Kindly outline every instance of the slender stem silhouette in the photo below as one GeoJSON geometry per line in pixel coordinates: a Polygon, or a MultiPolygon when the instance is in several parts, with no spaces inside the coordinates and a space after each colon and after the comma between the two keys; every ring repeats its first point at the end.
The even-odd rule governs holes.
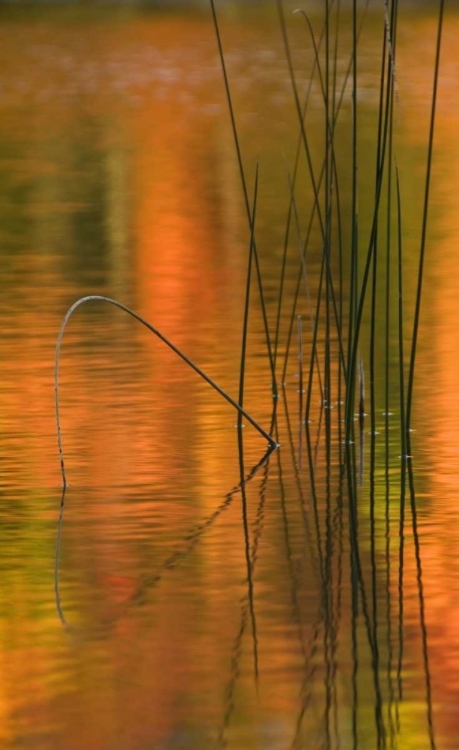
{"type": "Polygon", "coordinates": [[[176,346],[162,333],[137,313],[118,301],[102,295],[90,295],[79,299],[70,307],[62,322],[57,341],[55,359],[55,403],[57,435],[63,484],[64,488],[68,485],[65,466],[60,419],[59,380],[60,350],[65,329],[69,319],[75,310],[83,304],[94,301],[107,303],[122,310],[138,321],[154,334],[173,351],[207,383],[241,414],[245,417],[250,424],[268,441],[270,448],[274,449],[278,446],[276,442],[241,405],[225,391],[197,365],[176,346]]]}

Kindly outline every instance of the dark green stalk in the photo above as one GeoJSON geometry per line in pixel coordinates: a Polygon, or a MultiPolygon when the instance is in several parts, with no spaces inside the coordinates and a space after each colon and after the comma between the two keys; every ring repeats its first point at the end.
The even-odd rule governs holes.
{"type": "Polygon", "coordinates": [[[352,21],[352,123],[352,177],[351,228],[351,254],[350,277],[349,312],[348,327],[348,355],[347,368],[348,372],[346,394],[346,441],[350,440],[349,432],[351,419],[353,418],[354,407],[355,355],[353,351],[353,344],[355,337],[357,301],[358,269],[358,171],[357,144],[357,131],[358,127],[357,116],[357,45],[358,41],[357,34],[357,1],[353,0],[352,21]]]}
{"type": "MultiPolygon", "coordinates": [[[[303,337],[302,320],[302,316],[298,314],[298,354],[299,376],[299,389],[300,397],[303,392],[303,337]]],[[[300,414],[302,413],[302,409],[300,407],[300,414]]]]}
{"type": "MultiPolygon", "coordinates": [[[[282,380],[284,383],[286,376],[291,339],[293,332],[294,325],[299,294],[302,270],[300,269],[298,274],[296,288],[293,297],[292,311],[290,318],[283,369],[282,380]]],[[[352,68],[353,60],[353,56],[351,55],[344,77],[339,98],[334,110],[333,129],[334,130],[342,104],[347,85],[352,68]]],[[[317,207],[316,201],[314,201],[309,222],[309,226],[306,235],[306,239],[304,245],[304,253],[308,245],[309,239],[315,214],[317,207]]],[[[362,15],[357,35],[359,39],[362,30],[364,21],[370,0],[366,0],[362,13],[362,15]]],[[[322,182],[325,166],[323,162],[318,183],[319,190],[322,182]]],[[[298,157],[298,151],[302,142],[302,132],[300,128],[300,133],[297,148],[297,159],[298,157]]],[[[342,315],[341,317],[340,331],[342,331],[342,315]]],[[[344,357],[343,355],[343,368],[345,371],[344,357]]]]}
{"type": "MultiPolygon", "coordinates": [[[[274,345],[274,363],[276,366],[279,341],[280,324],[282,305],[285,276],[287,265],[287,255],[292,213],[293,209],[292,196],[289,202],[284,239],[283,253],[278,298],[278,305],[276,319],[276,325],[274,345]]],[[[297,178],[302,141],[301,132],[300,132],[296,146],[293,173],[291,183],[292,183],[291,194],[293,196],[297,178]]],[[[306,114],[315,71],[317,64],[317,57],[315,55],[309,80],[302,112],[302,118],[304,121],[306,114]]],[[[324,30],[323,29],[318,44],[319,50],[322,43],[324,30]]]]}
{"type": "Polygon", "coordinates": [[[295,104],[300,125],[302,140],[305,151],[311,183],[314,195],[314,200],[318,216],[322,237],[324,236],[324,226],[321,209],[320,208],[319,191],[315,177],[312,162],[311,154],[299,97],[293,65],[292,57],[287,32],[283,8],[282,0],[276,0],[283,42],[294,98],[295,104]]]}
{"type": "Polygon", "coordinates": [[[336,10],[336,20],[335,41],[333,59],[333,76],[332,99],[333,125],[335,125],[336,99],[337,83],[337,74],[338,54],[339,44],[338,44],[340,24],[340,0],[338,0],[336,10]]]}
{"type": "MultiPolygon", "coordinates": [[[[444,0],[440,0],[434,74],[432,102],[430,124],[422,227],[420,255],[413,333],[408,381],[405,430],[407,454],[411,455],[411,416],[417,341],[419,325],[425,254],[432,159],[439,71],[444,9],[444,0]]],[[[426,683],[427,711],[430,744],[431,750],[435,750],[436,746],[433,724],[430,674],[425,617],[419,537],[417,527],[417,512],[413,473],[411,461],[407,461],[410,490],[410,500],[412,520],[412,525],[415,547],[420,608],[420,615],[426,683]]]]}
{"type": "MultiPolygon", "coordinates": [[[[327,239],[327,228],[324,224],[319,199],[319,189],[322,176],[322,171],[319,180],[319,185],[315,180],[310,151],[300,104],[298,92],[283,11],[282,0],[278,0],[277,3],[282,34],[294,98],[300,123],[302,139],[305,150],[314,197],[314,206],[318,216],[321,231],[324,250],[323,260],[325,264],[327,287],[327,296],[331,292],[337,326],[339,326],[339,320],[329,264],[329,239],[327,239]]],[[[326,156],[324,161],[323,170],[325,174],[326,192],[329,196],[330,174],[329,160],[330,156],[329,143],[329,133],[331,129],[328,116],[328,98],[319,60],[317,47],[309,20],[306,14],[302,13],[307,23],[311,33],[321,85],[322,93],[326,106],[326,156]]],[[[324,276],[322,268],[320,276],[320,282],[311,356],[310,375],[312,377],[316,353],[320,308],[320,304],[322,297],[322,287],[324,276]]],[[[310,401],[313,382],[309,381],[308,394],[306,413],[306,419],[309,419],[310,401]]],[[[330,218],[326,213],[326,223],[330,218]]],[[[329,333],[326,341],[329,342],[329,333]]],[[[328,30],[325,35],[327,38],[328,30]]]]}
{"type": "MultiPolygon", "coordinates": [[[[305,417],[306,422],[310,422],[310,414],[312,395],[314,360],[316,355],[319,324],[319,319],[322,296],[323,281],[325,266],[325,257],[323,254],[322,258],[317,299],[316,304],[315,320],[313,335],[308,382],[305,417]]],[[[322,408],[324,403],[324,396],[322,392],[322,408]]]]}
{"type": "MultiPolygon", "coordinates": [[[[245,371],[249,314],[251,285],[253,252],[255,241],[255,221],[257,205],[258,187],[258,165],[257,163],[255,178],[253,206],[253,210],[251,216],[251,233],[249,249],[245,300],[241,350],[240,372],[239,391],[239,406],[243,408],[245,377],[245,371]]],[[[238,428],[242,428],[242,411],[238,412],[238,428]]]]}
{"type": "MultiPolygon", "coordinates": [[[[289,359],[291,343],[293,334],[296,316],[300,289],[303,276],[303,264],[301,264],[297,275],[297,279],[294,293],[293,294],[293,300],[287,333],[285,352],[281,381],[285,384],[287,375],[287,371],[289,359]]],[[[312,322],[312,312],[310,316],[312,322]]]]}
{"type": "Polygon", "coordinates": [[[326,734],[327,744],[331,745],[331,710],[333,697],[334,667],[334,652],[333,645],[335,641],[333,607],[333,582],[332,573],[333,541],[331,502],[331,375],[330,348],[330,301],[332,286],[330,261],[331,239],[331,186],[333,163],[333,154],[332,150],[333,136],[330,121],[330,10],[328,0],[325,1],[325,72],[324,95],[324,131],[325,154],[325,192],[324,199],[325,231],[323,251],[327,268],[325,303],[326,310],[325,333],[325,457],[326,466],[325,513],[326,538],[325,553],[325,577],[326,585],[324,595],[325,621],[324,645],[327,658],[325,668],[326,720],[326,734]]]}
{"type": "MultiPolygon", "coordinates": [[[[337,168],[334,147],[334,133],[336,122],[335,118],[331,123],[330,114],[330,103],[329,38],[330,32],[329,9],[327,3],[325,28],[326,52],[325,74],[323,74],[319,56],[319,50],[309,18],[303,10],[298,11],[305,19],[312,41],[316,64],[318,71],[325,113],[325,155],[317,185],[318,193],[324,180],[325,199],[324,204],[325,226],[322,233],[323,249],[326,265],[326,323],[327,327],[326,338],[326,357],[330,347],[330,319],[329,306],[332,302],[342,365],[345,370],[345,364],[341,333],[342,327],[335,294],[331,269],[330,250],[331,246],[332,204],[332,182],[333,176],[337,177],[337,168]]],[[[312,350],[311,359],[316,356],[316,351],[312,350]]],[[[330,395],[326,399],[330,402],[330,395]]],[[[333,102],[336,97],[333,93],[333,102]]]]}
{"type": "Polygon", "coordinates": [[[359,296],[352,343],[350,350],[348,366],[346,411],[346,421],[347,441],[352,430],[354,405],[357,352],[361,325],[369,275],[376,243],[378,223],[378,217],[384,173],[385,157],[389,127],[390,96],[386,102],[385,122],[380,155],[380,167],[376,181],[375,203],[369,242],[359,296]]]}
{"type": "MultiPolygon", "coordinates": [[[[225,90],[230,114],[231,122],[243,192],[247,216],[251,230],[251,212],[247,186],[237,128],[224,55],[219,26],[216,12],[214,0],[210,0],[221,66],[224,79],[225,90]]],[[[272,381],[273,395],[277,397],[278,393],[277,384],[271,343],[261,274],[257,249],[255,242],[253,248],[260,299],[262,315],[264,325],[267,348],[272,381]]]]}
{"type": "MultiPolygon", "coordinates": [[[[284,47],[297,113],[299,120],[302,140],[305,151],[308,168],[312,187],[314,195],[314,210],[317,212],[322,238],[324,238],[324,227],[319,197],[319,191],[314,174],[310,150],[300,103],[289,42],[287,32],[283,8],[282,0],[277,0],[277,5],[280,24],[284,47]]],[[[319,318],[320,304],[318,305],[314,325],[313,345],[311,354],[310,379],[312,376],[316,353],[317,331],[319,318]]],[[[321,287],[323,276],[321,271],[321,278],[319,290],[319,301],[321,297],[321,287]]],[[[308,397],[312,387],[312,383],[310,381],[308,391],[308,397]]],[[[320,67],[318,64],[319,74],[321,77],[320,67]]],[[[318,59],[316,51],[316,60],[318,59]]]]}
{"type": "Polygon", "coordinates": [[[392,635],[393,631],[392,616],[391,569],[391,528],[390,505],[390,487],[389,454],[390,450],[389,431],[390,403],[390,338],[391,316],[390,312],[391,298],[391,247],[392,225],[392,190],[393,126],[395,77],[395,42],[397,10],[397,0],[393,0],[391,8],[391,24],[389,25],[386,0],[386,24],[390,37],[388,41],[389,53],[389,74],[392,78],[389,120],[388,149],[387,202],[386,229],[386,239],[385,250],[386,254],[385,319],[385,386],[384,405],[385,427],[385,542],[386,572],[385,576],[387,649],[388,657],[386,674],[388,686],[387,716],[392,748],[394,745],[395,729],[393,711],[394,704],[393,665],[393,650],[392,635]]]}
{"type": "MultiPolygon", "coordinates": [[[[310,370],[306,411],[306,419],[309,419],[312,389],[313,366],[317,359],[317,343],[320,308],[322,296],[322,287],[324,276],[324,267],[326,271],[326,319],[325,360],[326,374],[325,399],[329,408],[331,400],[330,389],[331,385],[330,372],[330,303],[332,303],[337,330],[341,356],[344,368],[344,353],[342,348],[341,327],[332,278],[330,260],[331,232],[331,213],[332,177],[333,169],[336,175],[336,163],[333,146],[333,135],[334,129],[330,122],[330,114],[329,101],[330,97],[329,68],[329,7],[327,2],[325,30],[326,61],[325,68],[325,81],[323,75],[317,46],[311,24],[308,17],[304,12],[300,11],[307,24],[311,37],[318,71],[325,111],[325,136],[326,152],[315,195],[316,200],[323,178],[325,183],[325,227],[322,227],[323,249],[323,255],[318,294],[318,300],[314,322],[313,342],[311,351],[310,370]]],[[[296,92],[296,86],[290,58],[289,65],[293,88],[296,92]]],[[[289,54],[288,42],[286,40],[286,30],[284,23],[283,30],[287,54],[289,54]]],[[[321,399],[324,400],[324,392],[321,386],[321,399]]],[[[317,209],[320,215],[318,204],[317,209]]],[[[310,228],[312,223],[311,217],[310,228]]]]}
{"type": "Polygon", "coordinates": [[[366,0],[362,12],[359,26],[356,32],[356,42],[354,42],[354,31],[353,34],[353,49],[346,72],[338,101],[336,106],[336,110],[334,116],[333,127],[335,127],[337,119],[345,94],[349,77],[353,71],[355,57],[354,57],[358,44],[365,19],[370,0],[366,0]]]}
{"type": "Polygon", "coordinates": [[[400,184],[397,163],[395,166],[396,172],[397,217],[398,241],[398,329],[399,351],[399,386],[400,408],[401,432],[401,447],[402,461],[407,461],[407,434],[405,416],[405,394],[404,371],[404,326],[403,303],[403,256],[402,233],[401,207],[400,184]]]}
{"type": "Polygon", "coordinates": [[[298,412],[298,432],[299,436],[298,445],[298,467],[300,471],[302,467],[302,448],[303,426],[303,400],[304,392],[303,385],[304,387],[303,376],[303,333],[302,316],[298,314],[298,361],[299,389],[298,412]]]}
{"type": "MultiPolygon", "coordinates": [[[[331,384],[330,369],[330,297],[332,284],[330,262],[331,238],[331,185],[332,167],[331,162],[332,136],[330,122],[330,31],[329,2],[326,0],[325,7],[326,22],[325,47],[325,77],[324,100],[324,132],[325,154],[325,194],[324,198],[325,232],[323,252],[325,256],[327,273],[326,280],[326,321],[325,344],[325,359],[326,407],[326,424],[330,427],[331,384]]],[[[329,428],[325,433],[329,436],[329,428]]]]}
{"type": "Polygon", "coordinates": [[[414,383],[417,344],[420,315],[426,242],[428,213],[433,149],[438,84],[444,8],[444,0],[440,0],[439,7],[439,16],[435,60],[433,90],[430,123],[424,200],[420,254],[414,320],[408,380],[406,416],[406,428],[409,433],[411,426],[412,400],[414,383]]]}
{"type": "MultiPolygon", "coordinates": [[[[373,435],[376,430],[376,404],[375,381],[376,377],[375,366],[376,327],[377,307],[378,251],[378,227],[376,231],[373,255],[372,281],[371,300],[370,329],[369,361],[370,377],[370,411],[371,431],[373,435]]],[[[380,168],[381,162],[383,116],[384,108],[385,74],[387,50],[387,37],[385,23],[383,29],[381,69],[380,82],[378,122],[375,186],[376,185],[380,168]]],[[[387,96],[390,97],[391,87],[391,76],[389,70],[387,86],[387,96]]]]}
{"type": "MultiPolygon", "coordinates": [[[[388,423],[390,407],[390,331],[391,323],[390,306],[391,300],[390,287],[391,262],[392,208],[392,161],[393,129],[392,125],[393,111],[393,100],[391,104],[389,141],[388,146],[388,173],[386,231],[386,241],[385,245],[386,257],[385,315],[385,385],[384,408],[386,435],[388,431],[388,423]]],[[[388,460],[388,453],[385,458],[388,460]]]]}
{"type": "Polygon", "coordinates": [[[340,191],[336,161],[334,157],[333,162],[333,193],[336,209],[336,224],[338,267],[338,286],[339,290],[338,317],[338,343],[340,352],[337,389],[338,439],[340,447],[340,454],[342,449],[342,408],[343,378],[346,379],[346,364],[344,356],[343,327],[343,299],[344,293],[343,270],[343,250],[341,210],[340,191]]]}
{"type": "MultiPolygon", "coordinates": [[[[311,298],[307,271],[306,266],[306,244],[309,240],[309,231],[304,245],[301,249],[300,227],[296,199],[293,190],[293,184],[289,175],[289,183],[291,194],[291,201],[300,248],[300,260],[302,273],[304,280],[309,316],[311,324],[311,328],[313,335],[316,330],[316,319],[313,314],[311,304],[311,298]]],[[[317,372],[321,397],[323,400],[323,391],[320,365],[317,352],[317,348],[313,345],[312,350],[311,363],[315,362],[317,368],[317,372]]],[[[311,223],[308,229],[311,230],[311,223]]],[[[290,332],[289,337],[290,340],[290,332]]]]}
{"type": "Polygon", "coordinates": [[[399,354],[399,386],[401,433],[401,494],[400,498],[399,549],[399,654],[397,673],[398,677],[399,697],[402,698],[402,675],[404,634],[403,630],[404,618],[403,583],[404,557],[404,547],[405,543],[404,534],[405,511],[406,475],[408,457],[407,452],[407,437],[405,415],[404,353],[403,338],[404,321],[403,316],[403,259],[402,236],[401,206],[400,185],[397,163],[396,166],[397,226],[398,248],[398,324],[399,354]]]}

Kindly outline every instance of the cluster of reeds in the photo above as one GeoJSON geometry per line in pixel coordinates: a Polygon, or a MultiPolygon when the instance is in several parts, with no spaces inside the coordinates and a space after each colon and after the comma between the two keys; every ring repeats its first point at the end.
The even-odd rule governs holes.
{"type": "MultiPolygon", "coordinates": [[[[359,653],[370,654],[374,695],[374,718],[378,749],[395,743],[399,702],[403,697],[405,527],[410,522],[416,565],[425,678],[428,734],[431,747],[435,747],[421,563],[411,439],[412,413],[427,234],[429,200],[444,3],[440,0],[429,126],[426,136],[426,163],[414,308],[407,313],[404,294],[403,209],[403,176],[399,172],[394,131],[397,114],[397,46],[398,0],[382,2],[380,33],[380,78],[377,126],[375,130],[373,182],[364,188],[373,201],[365,201],[366,216],[359,212],[359,73],[359,47],[369,2],[352,1],[350,42],[345,70],[339,69],[341,0],[324,0],[322,28],[316,30],[305,11],[299,10],[296,22],[303,24],[305,44],[313,48],[313,64],[307,81],[297,75],[283,1],[277,0],[278,19],[297,117],[298,133],[295,158],[287,176],[288,190],[284,240],[274,325],[270,324],[256,233],[258,168],[251,194],[243,156],[215,0],[210,0],[247,216],[249,241],[238,399],[233,399],[153,326],[119,302],[96,295],[77,301],[66,315],[59,335],[56,358],[56,403],[63,484],[67,484],[59,422],[59,351],[66,323],[78,305],[93,300],[107,302],[128,312],[170,347],[238,411],[238,426],[246,418],[268,441],[270,455],[280,442],[292,456],[302,520],[312,550],[319,582],[320,616],[309,643],[303,642],[299,583],[293,564],[291,569],[293,611],[298,623],[305,663],[303,700],[293,747],[302,747],[302,725],[309,698],[311,651],[323,633],[325,684],[325,735],[331,748],[337,735],[337,648],[342,610],[342,580],[345,570],[349,571],[351,648],[354,667],[351,681],[354,748],[358,747],[359,653]],[[250,315],[256,293],[266,340],[266,360],[271,376],[274,409],[270,431],[261,428],[245,408],[244,399],[250,315]],[[319,169],[311,151],[307,119],[311,86],[318,86],[322,103],[323,153],[319,169]],[[298,180],[306,172],[312,197],[306,217],[299,208],[298,180]],[[340,153],[336,132],[345,107],[350,114],[346,153],[340,153]],[[385,512],[377,518],[375,480],[377,471],[384,477],[385,512]],[[359,527],[363,501],[369,529],[368,552],[365,564],[359,527]],[[318,272],[313,280],[309,273],[312,238],[320,248],[318,272]],[[286,381],[293,361],[298,377],[294,407],[286,381]],[[382,464],[377,462],[377,418],[384,416],[382,464]],[[394,488],[389,476],[394,454],[399,458],[399,484],[394,488]],[[377,552],[377,533],[386,541],[383,567],[377,552]],[[397,439],[390,438],[391,411],[396,411],[397,439]],[[342,183],[350,185],[349,199],[344,210],[342,183]],[[394,335],[398,342],[395,364],[391,347],[394,335]],[[395,519],[391,504],[394,493],[398,499],[395,519]],[[292,413],[298,421],[298,434],[292,430],[292,413]],[[364,471],[364,452],[369,451],[368,472],[364,471]],[[399,595],[395,603],[392,592],[394,578],[399,595]],[[384,612],[377,591],[384,589],[384,612]],[[395,569],[392,536],[397,538],[395,569]],[[369,334],[362,340],[363,320],[369,334]],[[381,653],[387,654],[384,669],[381,653]]],[[[239,430],[240,478],[246,552],[248,592],[241,611],[241,625],[233,656],[235,675],[242,636],[251,622],[255,675],[258,679],[257,633],[253,581],[262,523],[251,536],[247,521],[243,440],[239,430]]],[[[289,509],[286,504],[282,478],[285,452],[277,452],[277,476],[288,558],[291,563],[289,509]]],[[[227,711],[219,740],[222,746],[232,710],[232,684],[230,680],[227,711]]],[[[269,470],[266,463],[257,518],[262,518],[269,470]]]]}
{"type": "MultiPolygon", "coordinates": [[[[322,28],[315,30],[305,10],[298,10],[298,21],[304,25],[305,44],[314,49],[313,63],[308,79],[298,76],[283,1],[276,0],[279,22],[297,117],[298,135],[295,158],[288,174],[289,190],[275,324],[269,326],[256,232],[258,169],[255,178],[254,195],[250,197],[215,0],[210,0],[237,156],[250,236],[240,379],[239,404],[243,402],[251,287],[256,287],[265,334],[267,365],[271,373],[274,402],[272,429],[278,442],[290,448],[307,537],[314,550],[320,583],[321,615],[313,643],[323,631],[324,643],[326,747],[334,747],[338,739],[336,683],[338,637],[342,607],[343,556],[347,550],[349,558],[352,658],[352,706],[354,747],[358,747],[359,655],[369,652],[373,677],[375,738],[378,749],[394,745],[399,727],[399,705],[403,695],[404,642],[404,566],[408,523],[414,546],[425,683],[427,736],[430,746],[435,748],[427,639],[411,436],[416,362],[427,239],[427,229],[444,4],[439,0],[429,128],[426,134],[425,179],[423,183],[414,307],[407,309],[404,291],[403,174],[398,170],[395,125],[398,115],[397,84],[397,31],[399,12],[397,0],[381,3],[379,100],[374,140],[374,179],[363,187],[359,179],[359,49],[369,3],[353,0],[351,9],[352,29],[346,71],[338,73],[338,49],[341,60],[340,33],[341,1],[324,0],[322,28]],[[312,152],[308,124],[309,97],[313,84],[320,90],[323,118],[323,154],[319,168],[312,152]],[[300,172],[308,177],[311,199],[307,216],[302,215],[297,185],[300,172]],[[345,107],[351,112],[346,152],[342,153],[343,139],[335,136],[345,107]],[[298,374],[297,404],[292,408],[291,390],[285,386],[292,361],[298,374]],[[383,476],[384,514],[378,518],[376,503],[376,475],[383,476]],[[319,243],[320,248],[319,273],[316,279],[309,277],[310,258],[319,243]],[[359,527],[364,504],[370,538],[362,541],[359,527]],[[384,418],[383,450],[377,454],[378,418],[384,418]],[[396,487],[389,472],[395,456],[400,461],[396,487]],[[365,201],[365,215],[358,211],[362,189],[374,199],[365,201]],[[298,416],[298,440],[291,430],[291,410],[298,416]],[[350,198],[344,211],[342,183],[350,184],[350,198]],[[386,540],[384,557],[377,553],[377,538],[386,540]],[[303,451],[310,487],[304,486],[303,451]],[[394,339],[398,341],[395,359],[390,345],[394,339]],[[398,593],[396,602],[391,591],[395,580],[398,593]],[[364,453],[369,450],[369,459],[364,472],[364,453]],[[398,428],[398,439],[393,439],[393,423],[398,428]],[[284,404],[284,416],[280,417],[278,403],[284,404]],[[285,281],[296,276],[294,288],[285,281]],[[365,447],[365,435],[370,433],[369,446],[365,447]],[[368,334],[362,338],[363,320],[368,334]],[[292,253],[294,241],[301,250],[292,253]],[[370,551],[363,562],[367,543],[370,551]]],[[[302,621],[297,595],[298,581],[292,568],[292,594],[300,632],[302,621]]],[[[277,455],[279,495],[283,499],[282,451],[277,455]]],[[[283,506],[289,560],[289,509],[283,506]]],[[[295,742],[301,743],[301,726],[308,703],[306,697],[295,742]]],[[[255,670],[257,674],[256,627],[253,623],[255,670]]],[[[310,681],[305,644],[305,673],[310,681]]],[[[254,573],[248,557],[248,581],[254,573]]]]}
{"type": "Polygon", "coordinates": [[[359,41],[364,29],[369,2],[352,2],[352,35],[346,72],[338,76],[338,58],[341,4],[338,0],[324,1],[324,21],[319,33],[315,32],[305,11],[297,10],[305,27],[305,43],[314,49],[314,63],[306,82],[296,74],[282,0],[276,0],[280,27],[298,120],[298,139],[295,159],[288,176],[290,193],[285,225],[285,238],[278,293],[275,327],[269,325],[255,228],[257,205],[258,167],[253,197],[249,195],[248,180],[242,154],[215,1],[210,0],[237,156],[250,235],[245,311],[242,341],[239,405],[243,405],[243,387],[252,276],[255,276],[266,341],[267,362],[272,376],[273,395],[277,397],[283,384],[298,334],[300,394],[304,392],[304,424],[310,423],[312,406],[318,402],[326,413],[336,400],[346,445],[354,443],[356,418],[360,428],[368,415],[372,434],[376,429],[376,406],[383,399],[385,416],[391,409],[390,338],[394,329],[398,335],[398,381],[394,384],[399,399],[401,453],[405,459],[410,456],[410,435],[427,232],[427,225],[444,2],[440,1],[429,131],[426,138],[426,167],[420,237],[415,306],[409,317],[404,313],[402,204],[401,184],[394,141],[394,123],[397,117],[397,0],[381,4],[381,65],[377,130],[374,141],[374,184],[359,184],[359,41]],[[309,98],[313,82],[319,85],[323,104],[323,156],[320,168],[313,165],[307,122],[309,98]],[[307,218],[299,216],[296,188],[299,171],[307,171],[313,196],[307,218]],[[311,237],[319,234],[321,246],[320,277],[314,290],[308,276],[311,237]],[[345,154],[337,152],[344,142],[336,143],[337,124],[345,104],[351,107],[351,126],[345,154]],[[351,177],[351,205],[345,217],[339,185],[351,177]],[[366,216],[359,215],[359,191],[375,195],[366,216]],[[293,294],[284,285],[286,273],[294,267],[298,279],[293,294]],[[312,329],[310,345],[305,353],[302,331],[307,317],[312,329]],[[378,358],[376,351],[376,330],[384,332],[384,354],[378,358]],[[362,319],[369,321],[370,334],[365,348],[361,343],[362,319]],[[293,256],[289,250],[292,234],[296,235],[301,250],[293,256]],[[281,312],[290,311],[288,331],[281,331],[281,312]],[[398,300],[398,316],[391,316],[394,298],[398,300]],[[364,373],[368,372],[369,394],[365,394],[364,373]],[[377,379],[383,393],[375,393],[377,379]],[[403,344],[409,338],[409,351],[403,344]],[[283,336],[283,353],[279,355],[283,336]]]}

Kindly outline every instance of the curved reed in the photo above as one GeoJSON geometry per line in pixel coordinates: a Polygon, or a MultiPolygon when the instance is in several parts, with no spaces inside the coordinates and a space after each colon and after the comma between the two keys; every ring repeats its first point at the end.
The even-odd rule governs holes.
{"type": "Polygon", "coordinates": [[[157,329],[137,313],[118,301],[102,295],[89,295],[79,299],[69,308],[62,322],[57,340],[55,358],[55,371],[54,378],[56,422],[58,443],[62,478],[64,487],[68,486],[66,474],[60,422],[59,393],[59,375],[60,353],[63,336],[68,321],[75,310],[84,303],[96,301],[110,304],[124,311],[143,325],[154,334],[173,351],[207,383],[215,390],[243,416],[268,442],[269,448],[273,450],[279,447],[277,443],[240,404],[225,391],[197,365],[157,329]]]}

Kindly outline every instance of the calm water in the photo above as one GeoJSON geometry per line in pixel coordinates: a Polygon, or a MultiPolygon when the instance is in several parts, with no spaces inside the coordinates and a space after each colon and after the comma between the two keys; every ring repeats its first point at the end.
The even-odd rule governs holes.
{"type": "MultiPolygon", "coordinates": [[[[358,511],[360,578],[351,551],[348,505],[335,446],[329,456],[317,412],[311,425],[311,444],[299,422],[297,363],[292,355],[277,410],[280,450],[260,465],[266,442],[247,424],[240,449],[235,411],[149,333],[118,310],[95,303],[81,307],[69,322],[62,349],[61,388],[62,427],[69,482],[59,526],[59,556],[56,560],[61,483],[54,416],[54,347],[63,315],[76,298],[92,292],[117,298],[146,317],[236,398],[249,234],[210,14],[150,14],[131,11],[3,11],[0,16],[0,87],[1,459],[0,738],[2,748],[129,750],[172,748],[424,750],[459,747],[459,467],[458,438],[459,406],[459,239],[458,58],[459,18],[449,9],[445,24],[425,279],[413,420],[416,514],[407,493],[402,528],[397,389],[390,390],[391,418],[387,421],[380,389],[372,471],[370,434],[362,448],[358,511]]],[[[270,324],[274,330],[284,229],[298,126],[275,13],[239,11],[222,14],[222,29],[250,192],[259,160],[257,235],[270,324]]],[[[412,321],[436,24],[435,9],[410,7],[400,19],[396,145],[402,180],[407,321],[412,321]]],[[[377,118],[381,16],[369,15],[362,40],[360,80],[360,195],[363,236],[374,171],[374,135],[377,118]]],[[[245,406],[269,430],[273,403],[257,286],[253,286],[245,406]]],[[[313,86],[308,121],[313,158],[320,165],[322,115],[320,90],[313,86]]],[[[309,72],[314,56],[304,26],[291,26],[299,72],[309,72]]],[[[342,81],[348,62],[349,20],[343,12],[338,78],[342,81]]],[[[299,207],[305,229],[311,190],[300,176],[299,207]]],[[[341,154],[346,151],[350,117],[349,96],[342,110],[341,154]]],[[[289,306],[281,314],[279,359],[284,356],[289,306]]],[[[392,382],[396,381],[397,338],[390,340],[392,382]]],[[[320,257],[312,251],[309,272],[314,286],[320,257]]],[[[350,210],[349,181],[342,184],[344,212],[350,210]]],[[[286,274],[289,295],[297,276],[286,274]]],[[[338,416],[331,427],[337,444],[338,416]]],[[[367,318],[361,340],[368,341],[367,318]]]]}

